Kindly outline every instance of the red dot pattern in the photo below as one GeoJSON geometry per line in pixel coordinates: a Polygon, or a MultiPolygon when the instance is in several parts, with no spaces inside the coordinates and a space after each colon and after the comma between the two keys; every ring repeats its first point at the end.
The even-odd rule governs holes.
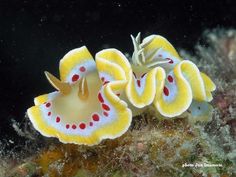
{"type": "Polygon", "coordinates": [[[171,64],[173,64],[174,63],[172,59],[170,58],[165,58],[170,61],[168,62],[171,64]]]}
{"type": "Polygon", "coordinates": [[[99,91],[98,98],[99,102],[104,103],[104,100],[100,92],[99,91]]]}
{"type": "Polygon", "coordinates": [[[59,123],[61,119],[59,118],[61,117],[56,117],[56,122],[59,123]]]}
{"type": "Polygon", "coordinates": [[[98,114],[93,114],[92,119],[95,121],[99,121],[99,119],[100,119],[98,114]]]}
{"type": "MultiPolygon", "coordinates": [[[[87,127],[85,123],[80,123],[77,127],[76,124],[73,124],[71,125],[67,123],[65,126],[66,129],[70,129],[71,128],[75,130],[75,129],[79,128],[83,130],[83,129],[87,129],[85,128],[87,127]]],[[[96,122],[97,122],[101,119],[100,118],[99,114],[95,113],[92,115],[92,119],[93,121],[95,122],[88,122],[90,123],[87,124],[91,127],[95,124],[93,123],[96,122]]],[[[61,119],[58,115],[55,120],[57,123],[61,122],[61,119]]],[[[106,118],[107,117],[109,116],[108,112],[105,112],[104,110],[103,114],[106,118]]],[[[108,109],[107,107],[106,109],[108,109]]],[[[51,115],[51,112],[50,113],[51,115]]]]}
{"type": "MultiPolygon", "coordinates": [[[[101,93],[99,91],[98,96],[99,103],[100,101],[101,103],[102,108],[105,110],[103,113],[104,116],[107,117],[109,116],[109,113],[106,111],[110,111],[110,107],[106,104],[104,104],[105,100],[103,98],[101,93]]],[[[82,129],[82,130],[86,128],[86,124],[84,123],[80,123],[77,127],[76,124],[71,124],[71,125],[67,123],[65,126],[66,129],[70,129],[70,128],[74,129],[74,130],[78,128],[82,129]]],[[[90,122],[89,121],[88,126],[93,126],[95,121],[96,122],[97,122],[101,119],[100,118],[99,114],[95,113],[93,114],[92,115],[92,119],[94,122],[90,122]]],[[[55,120],[58,123],[62,122],[61,121],[61,119],[58,115],[55,120]]],[[[48,103],[45,102],[46,107],[50,107],[51,105],[52,104],[48,102],[48,103]]],[[[48,116],[51,116],[52,114],[52,112],[48,112],[48,116]]],[[[118,94],[117,92],[117,96],[120,96],[119,92],[118,94]]],[[[76,76],[74,75],[74,77],[78,77],[76,76]]]]}
{"type": "Polygon", "coordinates": [[[51,103],[46,103],[46,106],[47,108],[51,106],[51,103]]]}
{"type": "Polygon", "coordinates": [[[139,80],[137,80],[137,83],[138,87],[141,87],[141,81],[139,80]]]}
{"type": "Polygon", "coordinates": [[[82,72],[85,72],[86,70],[86,69],[83,65],[82,68],[81,66],[79,70],[82,72]]]}
{"type": "Polygon", "coordinates": [[[169,94],[169,90],[165,85],[163,91],[166,96],[170,95],[169,94]]]}
{"type": "Polygon", "coordinates": [[[170,83],[174,82],[173,81],[173,77],[169,75],[167,78],[170,83]]]}
{"type": "Polygon", "coordinates": [[[78,74],[74,74],[72,77],[72,82],[76,82],[79,78],[79,75],[78,74]]]}
{"type": "Polygon", "coordinates": [[[110,116],[109,115],[107,112],[103,112],[103,115],[106,117],[110,116]]]}
{"type": "Polygon", "coordinates": [[[104,104],[102,104],[102,108],[107,111],[111,110],[110,109],[110,107],[108,105],[104,104]]]}
{"type": "Polygon", "coordinates": [[[72,126],[72,129],[76,129],[76,125],[74,123],[72,126]]]}
{"type": "Polygon", "coordinates": [[[84,123],[80,123],[79,127],[81,128],[79,129],[85,129],[86,128],[86,124],[84,123]]]}
{"type": "Polygon", "coordinates": [[[170,59],[169,63],[172,64],[174,63],[172,59],[170,59]]]}

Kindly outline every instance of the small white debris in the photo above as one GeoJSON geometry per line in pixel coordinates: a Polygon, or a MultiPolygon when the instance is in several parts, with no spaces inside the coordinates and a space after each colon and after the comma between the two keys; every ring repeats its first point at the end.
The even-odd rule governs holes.
{"type": "Polygon", "coordinates": [[[14,141],[10,140],[8,140],[9,143],[14,144],[14,141]]]}

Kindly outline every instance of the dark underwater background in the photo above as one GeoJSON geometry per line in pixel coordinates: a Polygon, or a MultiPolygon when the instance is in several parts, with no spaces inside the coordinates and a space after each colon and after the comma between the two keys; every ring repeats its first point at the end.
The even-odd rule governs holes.
{"type": "Polygon", "coordinates": [[[55,0],[50,1],[42,0],[35,1],[25,0],[0,0],[0,74],[1,78],[0,87],[0,139],[8,139],[16,141],[20,141],[11,125],[12,118],[20,123],[23,119],[27,109],[33,105],[33,98],[41,94],[47,93],[54,90],[47,81],[44,75],[45,69],[58,76],[58,72],[59,60],[71,49],[86,45],[93,55],[103,48],[112,47],[131,54],[133,50],[130,35],[141,32],[143,37],[153,33],[162,35],[168,39],[175,47],[185,49],[194,53],[194,45],[201,41],[201,35],[206,29],[221,28],[236,28],[236,1],[225,0],[219,1],[192,1],[185,0],[179,1],[161,0],[157,1],[153,0],[137,0],[115,1],[101,0],[97,1],[85,0],[73,0],[69,1],[55,0]]]}

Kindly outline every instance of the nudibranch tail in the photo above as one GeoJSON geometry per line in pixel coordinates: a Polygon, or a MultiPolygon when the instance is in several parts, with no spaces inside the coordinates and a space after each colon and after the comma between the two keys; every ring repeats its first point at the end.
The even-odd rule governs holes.
{"type": "Polygon", "coordinates": [[[70,143],[90,145],[98,144],[101,141],[106,138],[115,138],[126,132],[131,123],[132,114],[126,103],[119,98],[116,93],[121,90],[123,90],[126,84],[126,80],[115,80],[111,83],[103,84],[99,77],[95,62],[86,47],[82,47],[68,52],[60,62],[60,67],[61,81],[52,75],[46,72],[47,77],[51,83],[58,91],[40,96],[35,98],[35,105],[27,110],[28,115],[35,128],[43,135],[49,137],[57,137],[62,143],[70,143]],[[65,94],[63,89],[61,88],[64,83],[70,87],[70,91],[65,94]]]}
{"type": "Polygon", "coordinates": [[[213,107],[208,103],[204,101],[201,101],[201,102],[193,100],[188,110],[188,112],[189,112],[191,116],[190,115],[189,121],[190,123],[194,123],[198,121],[203,122],[207,122],[211,120],[212,118],[211,114],[212,116],[213,107]]]}

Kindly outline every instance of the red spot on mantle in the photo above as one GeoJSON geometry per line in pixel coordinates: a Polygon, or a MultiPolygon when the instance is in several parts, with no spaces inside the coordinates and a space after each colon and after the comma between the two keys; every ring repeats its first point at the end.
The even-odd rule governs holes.
{"type": "Polygon", "coordinates": [[[48,116],[52,115],[51,114],[51,112],[48,112],[48,116]]]}
{"type": "Polygon", "coordinates": [[[93,126],[93,122],[90,122],[89,125],[92,126],[93,126]]]}
{"type": "Polygon", "coordinates": [[[79,127],[81,128],[79,129],[85,129],[86,128],[86,124],[84,123],[80,123],[79,127]]]}
{"type": "Polygon", "coordinates": [[[51,103],[46,103],[46,106],[47,108],[51,106],[51,103]]]}
{"type": "Polygon", "coordinates": [[[103,103],[104,101],[104,100],[101,93],[99,91],[98,98],[99,102],[103,103]]]}
{"type": "Polygon", "coordinates": [[[74,123],[72,126],[72,129],[76,129],[76,125],[74,123]]]}
{"type": "Polygon", "coordinates": [[[70,125],[68,124],[66,124],[66,129],[69,129],[70,127],[70,125]]]}
{"type": "Polygon", "coordinates": [[[81,66],[79,70],[82,72],[85,72],[86,70],[86,69],[83,65],[82,68],[81,66]]]}
{"type": "Polygon", "coordinates": [[[170,61],[168,62],[171,64],[173,64],[174,63],[172,59],[170,58],[165,58],[170,61]]]}
{"type": "Polygon", "coordinates": [[[108,105],[104,104],[102,104],[102,108],[107,111],[111,110],[110,109],[110,107],[108,105]]]}
{"type": "Polygon", "coordinates": [[[108,117],[109,114],[107,112],[103,112],[103,115],[106,117],[108,117]]]}
{"type": "Polygon", "coordinates": [[[167,78],[170,83],[174,82],[173,81],[173,77],[169,75],[167,78]]]}
{"type": "Polygon", "coordinates": [[[56,122],[59,123],[61,119],[59,118],[61,117],[56,117],[56,122]]]}
{"type": "Polygon", "coordinates": [[[169,94],[169,90],[165,85],[163,91],[166,96],[170,95],[169,94]]]}
{"type": "Polygon", "coordinates": [[[97,114],[93,114],[92,118],[93,118],[94,121],[99,121],[99,115],[97,114]]]}
{"type": "Polygon", "coordinates": [[[137,83],[138,87],[141,87],[141,81],[139,80],[137,80],[137,83]]]}
{"type": "Polygon", "coordinates": [[[72,77],[72,82],[74,82],[78,80],[79,79],[79,75],[78,74],[74,74],[72,77]]]}

